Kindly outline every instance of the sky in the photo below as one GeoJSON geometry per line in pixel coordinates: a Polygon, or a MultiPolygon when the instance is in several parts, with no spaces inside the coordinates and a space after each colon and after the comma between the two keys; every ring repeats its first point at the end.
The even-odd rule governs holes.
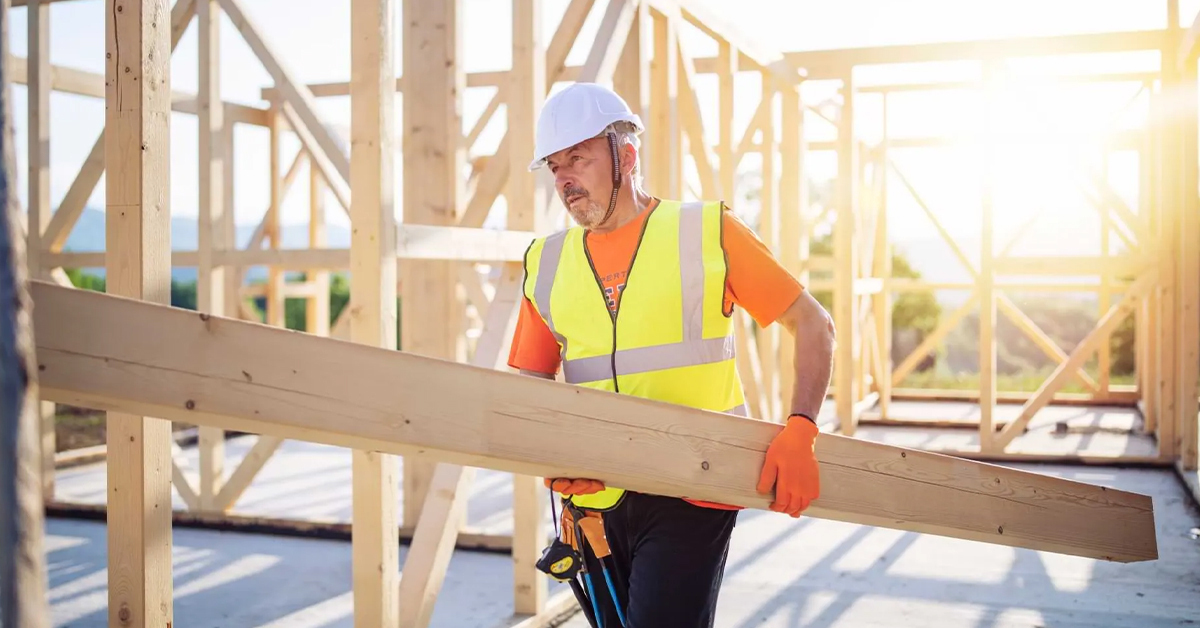
{"type": "MultiPolygon", "coordinates": [[[[1166,24],[1166,0],[848,0],[817,2],[809,0],[697,0],[764,46],[779,50],[804,50],[1020,36],[1163,28],[1166,24]]],[[[279,58],[303,82],[346,80],[349,76],[349,0],[241,0],[245,10],[279,58]]],[[[1137,93],[1136,85],[1068,91],[1014,85],[997,107],[1003,116],[991,128],[1003,138],[1041,130],[1085,134],[1101,119],[1133,124],[1145,108],[1145,96],[1135,98],[1126,117],[1116,117],[1119,108],[1137,93]]],[[[1021,181],[1019,186],[1002,185],[998,198],[1003,224],[1011,230],[1027,215],[1041,212],[1065,226],[1077,224],[1078,202],[1054,168],[1088,150],[1039,140],[1038,144],[998,148],[998,181],[1021,181]]],[[[896,152],[895,161],[953,234],[979,234],[979,160],[976,154],[919,150],[896,152]]],[[[103,125],[103,100],[62,94],[51,94],[51,205],[57,207],[103,125]]],[[[104,25],[103,0],[78,0],[51,4],[51,63],[103,74],[104,25]]],[[[965,133],[979,125],[979,102],[972,95],[946,93],[901,95],[889,101],[889,132],[894,135],[965,133]]],[[[504,70],[510,65],[510,2],[506,0],[464,0],[463,45],[466,71],[504,70]]],[[[265,129],[240,126],[236,134],[235,188],[238,223],[256,224],[268,204],[267,136],[265,129]]],[[[226,100],[261,106],[260,90],[272,81],[227,18],[221,30],[221,91],[226,100]]],[[[197,212],[197,129],[194,115],[172,115],[170,197],[174,216],[194,217],[197,212]]],[[[1013,75],[1041,74],[1067,66],[1108,71],[1155,69],[1157,56],[1122,55],[1099,60],[1015,62],[1013,75]]],[[[862,83],[973,77],[973,65],[927,65],[859,69],[855,78],[862,83]]],[[[889,225],[897,237],[918,237],[933,233],[918,207],[896,180],[888,194],[896,215],[889,225]]],[[[172,88],[195,92],[197,80],[196,29],[193,21],[172,57],[172,88]]],[[[741,134],[759,100],[756,77],[739,76],[734,128],[741,134]]],[[[859,98],[857,130],[868,142],[879,138],[882,114],[879,98],[864,95],[859,98]]],[[[1136,204],[1136,158],[1126,155],[1112,160],[1113,179],[1126,199],[1136,204]]],[[[707,131],[715,142],[717,97],[715,76],[706,76],[696,86],[707,131]]],[[[26,171],[26,89],[16,84],[14,92],[19,173],[26,171]]],[[[307,185],[297,184],[284,204],[283,223],[298,224],[307,221],[307,185]]],[[[581,64],[596,29],[604,2],[598,2],[567,62],[581,64]]],[[[490,88],[469,89],[464,98],[465,127],[469,129],[491,96],[490,88]]],[[[348,125],[348,98],[319,99],[318,112],[333,124],[348,125]]],[[[11,9],[12,53],[26,56],[26,10],[11,9]]],[[[568,0],[543,0],[543,34],[550,40],[568,0]]],[[[683,43],[693,56],[715,55],[715,45],[698,31],[684,29],[683,43]]],[[[475,148],[490,153],[504,129],[499,115],[475,148]]],[[[831,176],[835,165],[829,153],[811,155],[812,176],[831,176]]],[[[1200,7],[1200,0],[1179,0],[1181,22],[1189,26],[1200,7]]],[[[832,128],[809,115],[812,139],[832,139],[832,128]]],[[[806,89],[806,98],[829,98],[829,83],[816,82],[806,89]]],[[[402,217],[401,166],[397,153],[397,215],[402,217]]],[[[103,207],[105,186],[102,179],[88,206],[103,207]]],[[[399,74],[403,59],[398,15],[395,65],[399,74]]],[[[295,141],[284,141],[285,167],[297,148],[295,141]]],[[[348,224],[340,210],[329,210],[330,224],[348,224]]],[[[401,126],[402,96],[397,94],[397,128],[401,126]]],[[[756,160],[749,156],[743,165],[751,168],[756,160]]]]}

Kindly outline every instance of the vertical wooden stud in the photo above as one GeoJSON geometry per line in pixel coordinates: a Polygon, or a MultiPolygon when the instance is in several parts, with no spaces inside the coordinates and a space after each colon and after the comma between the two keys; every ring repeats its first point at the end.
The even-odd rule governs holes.
{"type": "MultiPolygon", "coordinates": [[[[49,48],[50,38],[49,19],[50,3],[31,0],[27,10],[27,53],[28,173],[28,196],[26,254],[27,271],[30,277],[41,278],[50,270],[42,266],[41,257],[46,248],[43,237],[51,216],[49,177],[49,134],[51,77],[49,48]]],[[[43,499],[50,502],[54,496],[56,439],[55,424],[56,404],[42,400],[39,404],[39,424],[43,499]]]]}
{"type": "MultiPolygon", "coordinates": [[[[462,143],[462,101],[466,86],[463,53],[461,0],[404,0],[403,72],[406,94],[420,94],[420,98],[404,98],[404,181],[422,183],[404,186],[403,220],[409,224],[456,225],[464,194],[465,149],[462,143]]],[[[402,296],[402,319],[401,342],[404,351],[444,359],[454,359],[460,306],[455,291],[457,273],[451,261],[404,260],[401,272],[402,296]]],[[[430,462],[404,459],[404,526],[415,528],[435,465],[430,462]]]]}
{"type": "MultiPolygon", "coordinates": [[[[197,102],[199,137],[199,185],[197,306],[199,311],[219,315],[226,315],[226,267],[214,263],[214,250],[233,248],[225,236],[224,151],[224,108],[220,93],[220,8],[217,0],[197,0],[199,83],[197,102]]],[[[224,431],[218,428],[200,426],[199,431],[199,462],[200,468],[199,505],[202,510],[212,510],[224,476],[224,431]]]]}
{"type": "MultiPolygon", "coordinates": [[[[761,97],[766,103],[766,114],[762,125],[760,209],[758,235],[774,255],[780,255],[780,232],[779,163],[776,114],[778,101],[773,84],[765,72],[760,75],[762,88],[761,97]]],[[[757,328],[758,351],[761,360],[762,388],[767,398],[768,409],[773,421],[782,421],[781,411],[780,350],[780,328],[775,325],[757,328]]]]}
{"type": "Polygon", "coordinates": [[[888,192],[887,183],[890,170],[888,144],[888,93],[882,94],[882,138],[879,148],[880,156],[877,162],[879,170],[875,175],[880,177],[877,213],[877,233],[874,274],[882,280],[881,292],[873,298],[879,364],[878,368],[879,376],[875,384],[879,394],[878,409],[881,417],[886,419],[889,413],[892,391],[892,346],[893,338],[892,311],[893,307],[892,286],[893,263],[888,226],[888,192]]]}
{"type": "MultiPolygon", "coordinates": [[[[535,151],[533,133],[546,91],[545,78],[546,47],[542,35],[542,0],[512,0],[512,65],[508,85],[508,126],[515,131],[509,135],[511,177],[507,190],[508,215],[507,228],[513,230],[535,230],[545,212],[545,195],[538,193],[536,176],[526,171],[535,151]]],[[[513,476],[513,529],[514,611],[519,614],[537,614],[544,609],[548,590],[546,577],[535,568],[546,538],[544,522],[546,495],[541,478],[517,474],[513,476]]],[[[640,48],[640,38],[631,37],[627,40],[625,57],[633,56],[635,61],[621,63],[620,67],[641,73],[636,53],[640,48]]],[[[624,74],[635,90],[633,103],[640,101],[640,79],[624,74]]],[[[458,497],[465,502],[470,491],[458,497]]],[[[500,307],[499,298],[492,307],[500,307]]]]}
{"type": "Polygon", "coordinates": [[[1158,434],[1159,454],[1172,460],[1179,455],[1179,424],[1176,365],[1179,339],[1177,335],[1178,305],[1177,269],[1179,221],[1182,192],[1180,159],[1182,155],[1181,138],[1181,114],[1177,100],[1181,85],[1178,69],[1174,63],[1164,63],[1162,68],[1164,101],[1160,103],[1159,145],[1161,170],[1157,242],[1159,270],[1158,388],[1158,434]]]}
{"type": "MultiPolygon", "coordinates": [[[[396,303],[397,273],[393,156],[395,77],[393,63],[395,0],[351,0],[351,144],[350,155],[351,216],[351,293],[356,301],[350,318],[350,341],[390,349],[396,348],[397,307],[396,303]]],[[[352,525],[353,585],[355,625],[362,627],[394,627],[399,625],[398,466],[395,455],[355,450],[352,455],[352,525]]]]}
{"type": "MultiPolygon", "coordinates": [[[[653,49],[653,25],[649,4],[640,2],[635,10],[634,19],[614,74],[613,89],[624,98],[631,109],[647,123],[651,122],[651,53],[653,49]]],[[[639,155],[643,176],[645,173],[645,155],[639,155]]]]}
{"type": "MultiPolygon", "coordinates": [[[[170,24],[166,0],[106,0],[105,20],[106,40],[105,82],[106,262],[107,292],[117,295],[168,305],[170,298],[169,124],[170,120],[170,24]]],[[[167,626],[173,623],[171,540],[171,422],[161,419],[111,412],[107,414],[108,617],[110,626],[167,626]]]]}
{"type": "Polygon", "coordinates": [[[1200,395],[1200,320],[1200,201],[1198,189],[1197,120],[1197,61],[1193,53],[1181,67],[1180,87],[1181,113],[1179,140],[1182,153],[1179,165],[1181,171],[1179,213],[1179,227],[1175,236],[1179,260],[1179,295],[1177,396],[1180,421],[1180,466],[1187,471],[1197,470],[1200,453],[1200,404],[1197,399],[1200,395]]]}
{"type": "MultiPolygon", "coordinates": [[[[802,201],[803,172],[802,127],[803,109],[798,85],[781,88],[782,126],[778,212],[780,261],[792,276],[798,276],[801,268],[801,222],[804,209],[802,201]]],[[[779,353],[778,366],[779,394],[783,406],[779,416],[784,417],[792,406],[791,394],[795,375],[794,363],[795,345],[794,340],[789,334],[779,333],[779,353]]]]}
{"type": "Polygon", "coordinates": [[[654,55],[651,67],[651,119],[649,125],[650,154],[648,190],[651,194],[672,199],[680,199],[682,194],[682,147],[679,142],[680,124],[678,109],[678,81],[677,26],[668,15],[654,13],[654,55]]]}
{"type": "MultiPolygon", "coordinates": [[[[270,203],[264,231],[269,239],[270,249],[277,250],[281,248],[282,231],[280,219],[284,188],[281,176],[281,160],[280,143],[285,120],[279,103],[273,101],[268,112],[269,151],[270,203]]],[[[285,294],[284,290],[285,276],[282,268],[275,264],[271,264],[268,269],[268,274],[266,290],[265,319],[267,324],[284,328],[286,321],[285,294]]]]}
{"type": "MultiPolygon", "coordinates": [[[[307,280],[312,284],[314,293],[306,299],[306,323],[308,332],[319,336],[329,336],[331,327],[330,298],[331,274],[327,268],[309,268],[307,274],[307,280]]],[[[325,188],[319,170],[312,166],[310,161],[310,184],[309,197],[310,201],[309,246],[314,249],[327,247],[327,239],[325,188]]]]}
{"type": "Polygon", "coordinates": [[[718,40],[717,66],[719,101],[719,144],[717,148],[717,156],[719,164],[721,187],[727,203],[736,208],[739,202],[736,193],[737,162],[735,163],[736,138],[733,131],[733,121],[735,105],[734,80],[738,70],[738,48],[725,40],[718,40]]]}
{"type": "Polygon", "coordinates": [[[994,413],[996,398],[996,384],[997,350],[995,332],[996,316],[994,250],[993,188],[994,184],[995,140],[991,135],[992,122],[996,96],[994,62],[984,61],[984,100],[983,133],[984,141],[982,167],[980,268],[977,281],[980,298],[979,331],[980,407],[980,450],[984,452],[994,451],[994,413]]]}
{"type": "MultiPolygon", "coordinates": [[[[1145,239],[1142,246],[1149,247],[1155,242],[1161,195],[1157,181],[1160,175],[1161,163],[1159,147],[1161,136],[1157,129],[1161,122],[1161,95],[1151,91],[1149,95],[1148,118],[1143,145],[1141,183],[1143,187],[1141,198],[1145,201],[1139,212],[1144,214],[1144,227],[1142,231],[1145,239]]],[[[1143,312],[1145,316],[1144,333],[1136,339],[1139,345],[1144,345],[1145,356],[1141,368],[1143,372],[1141,378],[1142,386],[1140,393],[1143,403],[1144,429],[1147,434],[1158,434],[1159,326],[1158,286],[1146,292],[1143,305],[1143,312]]]]}
{"type": "Polygon", "coordinates": [[[837,211],[834,232],[834,319],[837,337],[834,371],[836,412],[840,422],[841,433],[846,436],[854,436],[857,425],[857,417],[853,407],[857,399],[854,372],[854,349],[858,318],[854,290],[858,256],[854,233],[857,192],[856,177],[858,157],[858,146],[854,139],[853,119],[854,91],[851,71],[847,70],[842,82],[842,105],[838,122],[838,140],[837,211]]]}

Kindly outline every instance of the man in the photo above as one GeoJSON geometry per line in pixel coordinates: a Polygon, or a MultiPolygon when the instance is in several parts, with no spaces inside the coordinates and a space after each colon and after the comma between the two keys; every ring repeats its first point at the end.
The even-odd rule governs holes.
{"type": "MultiPolygon", "coordinates": [[[[561,367],[567,383],[721,412],[746,415],[745,400],[735,364],[732,315],[734,306],[744,307],[761,326],[779,322],[794,335],[796,358],[791,407],[786,426],[769,446],[756,490],[776,494],[770,508],[797,518],[819,494],[818,467],[814,457],[815,419],[829,385],[834,334],[831,318],[742,221],[720,202],[688,203],[652,197],[640,187],[639,144],[642,122],[616,93],[597,84],[576,83],[547,99],[538,123],[535,158],[529,170],[545,167],[554,175],[556,190],[578,226],[534,241],[526,254],[524,296],[508,364],[523,373],[553,380],[561,367]]],[[[587,569],[594,575],[611,566],[611,594],[603,581],[592,589],[603,627],[657,628],[711,626],[738,507],[637,493],[585,478],[548,478],[545,483],[586,514],[601,517],[610,557],[602,564],[586,553],[587,569]]]]}

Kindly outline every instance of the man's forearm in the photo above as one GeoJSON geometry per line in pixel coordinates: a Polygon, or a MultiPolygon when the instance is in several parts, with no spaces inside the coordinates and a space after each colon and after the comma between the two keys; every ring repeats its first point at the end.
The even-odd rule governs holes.
{"type": "Polygon", "coordinates": [[[812,418],[815,422],[828,390],[831,378],[834,343],[834,331],[831,323],[826,317],[815,317],[808,319],[795,329],[793,358],[794,376],[792,384],[792,401],[789,413],[800,413],[812,418]]]}

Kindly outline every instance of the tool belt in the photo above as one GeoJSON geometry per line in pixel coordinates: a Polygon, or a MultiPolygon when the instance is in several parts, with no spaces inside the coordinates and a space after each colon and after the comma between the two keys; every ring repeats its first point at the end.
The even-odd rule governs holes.
{"type": "MultiPolygon", "coordinates": [[[[573,590],[590,625],[594,628],[605,628],[594,583],[585,559],[589,549],[599,563],[603,578],[622,628],[626,625],[625,617],[617,597],[617,593],[605,559],[611,556],[611,550],[606,538],[603,513],[578,507],[568,499],[563,499],[561,518],[554,517],[557,530],[556,537],[551,545],[545,549],[535,566],[541,571],[562,582],[568,582],[573,590]],[[576,578],[582,575],[583,584],[576,578]]],[[[554,497],[551,492],[552,508],[554,497]]]]}
{"type": "Polygon", "coordinates": [[[603,522],[603,514],[600,512],[580,509],[576,507],[564,507],[561,513],[560,540],[582,554],[583,550],[576,537],[576,523],[578,519],[578,529],[582,531],[583,536],[596,557],[601,559],[610,555],[611,551],[606,539],[603,522]]]}

